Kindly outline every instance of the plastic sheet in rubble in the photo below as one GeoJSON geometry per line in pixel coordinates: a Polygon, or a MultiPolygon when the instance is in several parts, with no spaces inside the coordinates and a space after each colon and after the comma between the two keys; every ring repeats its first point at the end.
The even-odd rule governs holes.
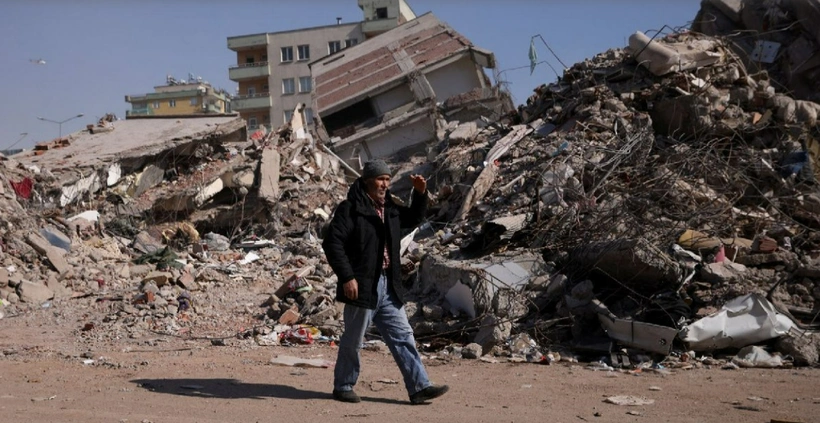
{"type": "Polygon", "coordinates": [[[788,317],[777,312],[772,304],[764,298],[756,294],[750,294],[734,299],[726,303],[718,312],[692,323],[681,331],[681,338],[695,351],[703,351],[714,350],[732,347],[741,348],[759,342],[785,335],[791,329],[794,324],[788,317]]]}

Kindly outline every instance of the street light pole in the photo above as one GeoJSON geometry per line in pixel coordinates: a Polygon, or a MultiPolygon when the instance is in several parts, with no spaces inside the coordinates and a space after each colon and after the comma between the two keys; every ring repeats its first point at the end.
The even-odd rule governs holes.
{"type": "Polygon", "coordinates": [[[66,119],[62,121],[58,121],[47,119],[43,117],[37,117],[37,119],[48,122],[55,123],[59,125],[59,134],[58,138],[62,138],[62,124],[74,119],[79,118],[85,116],[83,115],[85,114],[81,113],[77,115],[66,119]]]}

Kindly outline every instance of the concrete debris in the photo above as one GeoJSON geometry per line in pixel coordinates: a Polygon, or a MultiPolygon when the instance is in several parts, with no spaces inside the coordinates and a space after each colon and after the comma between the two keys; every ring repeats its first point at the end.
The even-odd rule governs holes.
{"type": "MultiPolygon", "coordinates": [[[[495,67],[493,53],[480,49],[430,14],[312,65],[317,128],[307,127],[302,104],[289,124],[249,136],[243,120],[232,116],[108,121],[0,161],[0,292],[6,316],[59,306],[61,319],[74,313],[82,343],[148,338],[156,333],[205,339],[217,330],[214,345],[226,345],[224,331],[242,327],[235,339],[268,347],[336,342],[343,326],[342,307],[334,302],[336,279],[321,250],[324,228],[365,160],[382,157],[395,169],[390,195],[405,204],[412,188],[406,175],[423,174],[428,180],[428,222],[403,237],[401,263],[407,315],[420,343],[431,350],[445,350],[457,357],[544,363],[589,359],[610,370],[654,361],[677,368],[738,366],[722,359],[694,360],[694,351],[736,349],[777,338],[771,345],[798,365],[818,365],[817,310],[820,304],[820,198],[817,192],[820,147],[816,36],[783,10],[805,5],[757,0],[707,0],[700,11],[716,18],[696,20],[694,31],[631,36],[627,48],[609,50],[568,67],[558,81],[536,87],[527,102],[514,111],[502,89],[492,86],[479,69],[495,67]],[[708,35],[741,33],[773,18],[784,29],[741,40],[708,35]],[[449,81],[470,73],[459,85],[449,81]]],[[[276,363],[295,366],[300,361],[284,357],[276,363]]]]}
{"type": "Polygon", "coordinates": [[[800,100],[820,101],[820,92],[817,77],[820,73],[820,37],[815,30],[820,23],[820,4],[817,0],[774,2],[759,0],[709,0],[701,3],[701,8],[693,22],[692,30],[714,36],[726,36],[730,42],[730,46],[743,61],[750,74],[767,73],[774,86],[783,87],[800,100]],[[742,34],[756,34],[753,38],[742,34]],[[779,29],[772,33],[771,28],[779,29]]]}
{"type": "Polygon", "coordinates": [[[35,303],[39,304],[54,298],[54,292],[45,285],[26,281],[22,281],[17,287],[17,293],[21,301],[31,303],[35,303]]]}

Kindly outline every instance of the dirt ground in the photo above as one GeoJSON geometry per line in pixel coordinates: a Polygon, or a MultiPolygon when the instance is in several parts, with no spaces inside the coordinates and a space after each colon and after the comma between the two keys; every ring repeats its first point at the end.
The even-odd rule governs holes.
{"type": "Polygon", "coordinates": [[[376,351],[363,351],[363,373],[357,389],[364,401],[359,404],[341,404],[331,399],[332,369],[282,367],[268,363],[276,355],[335,360],[334,346],[261,347],[248,340],[229,339],[224,346],[214,346],[207,341],[158,336],[144,339],[125,339],[88,350],[75,331],[50,322],[39,324],[36,315],[0,319],[0,422],[305,422],[320,421],[409,422],[432,421],[466,422],[531,421],[568,422],[769,422],[773,419],[812,422],[820,415],[820,371],[813,369],[686,370],[667,375],[646,372],[636,375],[587,370],[582,362],[551,365],[496,363],[429,356],[425,359],[433,382],[450,384],[451,392],[427,405],[411,406],[400,382],[400,375],[389,354],[376,351]],[[652,405],[622,406],[605,403],[604,398],[617,395],[632,395],[654,400],[652,405]]]}

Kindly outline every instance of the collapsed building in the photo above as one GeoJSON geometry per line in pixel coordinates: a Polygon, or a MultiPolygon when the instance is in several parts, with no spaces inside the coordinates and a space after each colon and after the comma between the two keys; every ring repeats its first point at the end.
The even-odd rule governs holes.
{"type": "Polygon", "coordinates": [[[249,137],[242,123],[229,118],[111,122],[45,145],[40,150],[4,159],[0,171],[0,211],[7,220],[0,233],[0,298],[9,303],[6,311],[22,313],[42,303],[72,297],[99,312],[83,314],[78,334],[116,339],[151,333],[214,335],[214,346],[228,338],[251,338],[261,346],[329,340],[340,334],[341,312],[333,302],[335,277],[324,259],[318,238],[361,161],[383,156],[398,168],[391,194],[404,199],[410,190],[400,175],[418,171],[429,177],[429,222],[407,234],[402,243],[409,297],[406,309],[418,338],[425,348],[467,358],[502,356],[541,363],[606,356],[608,366],[655,365],[683,368],[713,365],[817,365],[820,351],[816,330],[820,301],[820,195],[817,190],[816,117],[820,105],[784,94],[768,73],[752,69],[728,39],[688,31],[632,35],[627,49],[612,49],[569,67],[557,82],[536,87],[532,96],[512,115],[489,105],[503,97],[483,80],[478,66],[493,56],[474,47],[430,14],[387,33],[314,63],[315,105],[321,121],[314,139],[299,108],[290,123],[274,131],[249,137]],[[448,75],[475,74],[475,79],[456,93],[439,89],[433,61],[448,75]],[[761,344],[773,353],[763,363],[746,355],[761,344]],[[251,328],[224,336],[237,318],[251,328]],[[263,302],[246,291],[253,285],[265,293],[263,302]],[[377,73],[396,74],[375,85],[377,73]]]}
{"type": "Polygon", "coordinates": [[[320,140],[335,151],[337,155],[350,164],[359,165],[370,159],[390,156],[400,150],[433,141],[441,125],[441,118],[457,116],[470,120],[470,108],[464,105],[474,106],[472,120],[483,114],[495,120],[511,108],[510,97],[493,86],[483,70],[495,68],[495,59],[492,53],[475,46],[468,40],[432,14],[427,13],[379,36],[316,61],[310,64],[313,81],[313,108],[316,114],[316,129],[320,140]]]}

